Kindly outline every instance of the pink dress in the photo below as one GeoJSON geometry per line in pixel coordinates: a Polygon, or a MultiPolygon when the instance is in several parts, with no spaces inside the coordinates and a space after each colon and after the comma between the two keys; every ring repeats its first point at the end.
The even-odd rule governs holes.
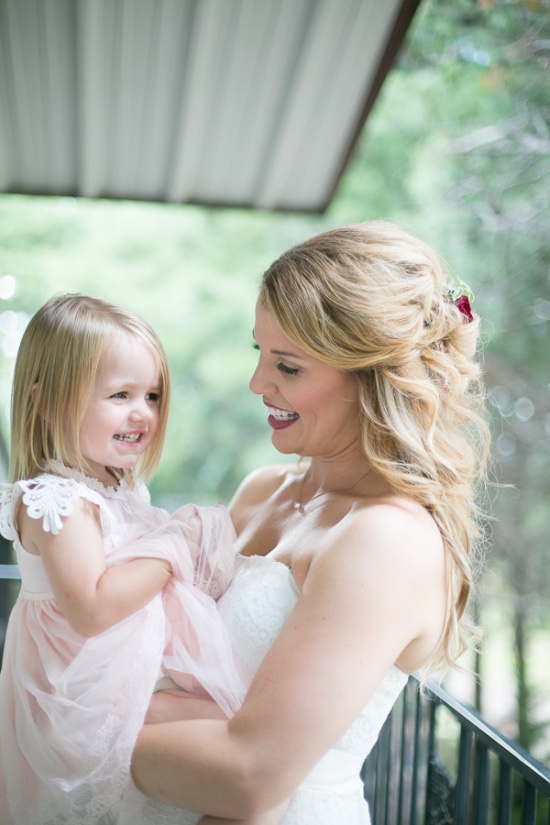
{"type": "Polygon", "coordinates": [[[212,696],[229,716],[237,710],[246,689],[234,663],[230,642],[215,602],[230,582],[234,558],[234,530],[226,508],[186,505],[172,515],[151,505],[147,488],[131,489],[123,481],[118,488],[106,488],[98,481],[56,464],[54,473],[18,483],[0,495],[0,532],[14,543],[22,580],[21,590],[9,620],[0,681],[0,824],[7,825],[110,825],[117,822],[122,797],[129,779],[130,756],[158,678],[166,674],[185,690],[212,696]],[[143,608],[96,637],[84,638],[66,621],[52,592],[41,557],[24,550],[14,527],[14,510],[22,503],[33,518],[42,519],[45,530],[57,533],[63,526],[62,517],[70,515],[78,496],[88,500],[98,507],[108,567],[142,556],[169,559],[175,574],[165,588],[143,608]]]}

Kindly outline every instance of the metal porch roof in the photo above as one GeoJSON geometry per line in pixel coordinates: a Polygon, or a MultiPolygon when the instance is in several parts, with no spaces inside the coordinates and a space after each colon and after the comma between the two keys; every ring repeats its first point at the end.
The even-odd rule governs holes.
{"type": "Polygon", "coordinates": [[[355,142],[420,0],[0,0],[0,192],[115,198],[303,211],[322,211],[329,202],[355,142]]]}

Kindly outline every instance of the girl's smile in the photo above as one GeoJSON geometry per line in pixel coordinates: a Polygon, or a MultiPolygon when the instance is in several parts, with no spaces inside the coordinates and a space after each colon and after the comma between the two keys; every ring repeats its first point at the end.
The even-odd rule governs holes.
{"type": "Polygon", "coordinates": [[[119,335],[103,355],[91,398],[82,423],[80,435],[80,447],[83,456],[98,479],[107,484],[112,484],[112,475],[108,468],[132,469],[138,458],[152,443],[159,424],[160,370],[154,355],[146,346],[136,339],[126,335],[119,335]]]}

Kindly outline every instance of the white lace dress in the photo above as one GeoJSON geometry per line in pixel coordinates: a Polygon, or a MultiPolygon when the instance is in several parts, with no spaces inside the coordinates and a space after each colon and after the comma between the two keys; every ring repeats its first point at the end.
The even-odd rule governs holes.
{"type": "Polygon", "coordinates": [[[99,482],[56,464],[55,472],[0,490],[0,530],[5,537],[13,541],[22,578],[20,593],[9,620],[0,681],[0,825],[109,825],[118,821],[122,796],[128,784],[130,755],[161,670],[186,689],[211,695],[231,714],[241,703],[245,685],[235,666],[228,636],[214,600],[229,582],[234,561],[234,530],[227,511],[220,506],[200,508],[188,504],[172,515],[150,504],[147,488],[131,489],[123,482],[118,488],[106,488],[99,482]],[[41,558],[24,550],[14,525],[17,507],[26,507],[30,516],[41,520],[45,529],[57,534],[80,496],[98,508],[108,567],[139,556],[168,558],[175,573],[168,586],[142,609],[95,637],[85,638],[71,628],[55,598],[41,558]]]}
{"type": "MultiPolygon", "coordinates": [[[[363,797],[363,786],[359,775],[363,762],[375,743],[381,728],[395,701],[407,681],[407,675],[394,666],[388,673],[369,703],[334,748],[323,757],[297,791],[283,820],[283,825],[369,825],[368,807],[363,797]]],[[[238,556],[232,583],[217,605],[230,635],[234,654],[247,679],[251,680],[268,650],[295,606],[299,593],[290,569],[282,563],[260,556],[238,556]]],[[[183,811],[143,798],[133,787],[128,795],[128,806],[120,825],[195,825],[201,817],[197,814],[183,811]]]]}

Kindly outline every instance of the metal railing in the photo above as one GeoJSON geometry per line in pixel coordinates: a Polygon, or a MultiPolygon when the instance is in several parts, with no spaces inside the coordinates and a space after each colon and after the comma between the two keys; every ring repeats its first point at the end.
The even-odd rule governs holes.
{"type": "Polygon", "coordinates": [[[437,684],[431,682],[424,691],[420,691],[418,681],[412,676],[382,730],[379,740],[363,767],[365,794],[370,803],[373,825],[550,825],[550,770],[486,723],[475,711],[462,705],[437,684]]]}
{"type": "Polygon", "coordinates": [[[0,666],[2,659],[5,636],[8,619],[20,585],[15,582],[20,579],[19,567],[14,564],[6,563],[11,557],[11,544],[0,536],[0,666]]]}
{"type": "Polygon", "coordinates": [[[20,574],[18,566],[13,564],[0,564],[0,580],[20,580],[20,574]]]}

